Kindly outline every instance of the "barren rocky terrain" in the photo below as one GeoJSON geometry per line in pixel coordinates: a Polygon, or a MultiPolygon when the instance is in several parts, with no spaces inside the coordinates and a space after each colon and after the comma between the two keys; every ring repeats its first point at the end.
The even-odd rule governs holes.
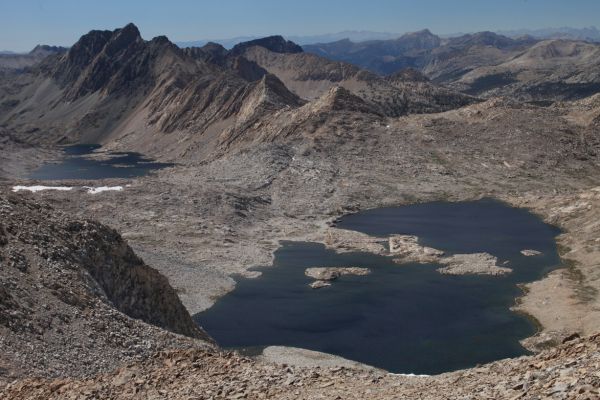
{"type": "Polygon", "coordinates": [[[425,30],[404,35],[398,39],[378,40],[355,43],[348,40],[303,46],[307,52],[332,59],[350,63],[383,75],[392,75],[406,68],[413,68],[422,72],[425,77],[450,88],[481,97],[505,95],[525,101],[551,101],[580,99],[598,92],[599,84],[597,69],[599,62],[600,48],[598,44],[581,40],[557,39],[540,40],[530,36],[511,38],[491,32],[480,32],[444,39],[425,30]]]}
{"type": "MultiPolygon", "coordinates": [[[[3,382],[19,379],[3,389],[7,398],[293,398],[468,398],[598,398],[598,336],[575,339],[575,335],[596,335],[600,326],[600,241],[599,106],[597,96],[543,106],[520,102],[519,97],[495,97],[484,100],[424,81],[414,72],[386,80],[348,65],[305,54],[276,38],[228,52],[214,46],[182,52],[163,38],[143,41],[132,25],[117,31],[94,31],[82,38],[68,53],[49,57],[29,72],[3,79],[0,91],[3,99],[15,100],[0,113],[0,187],[4,214],[1,222],[9,240],[3,245],[0,277],[10,284],[10,311],[0,310],[2,321],[12,321],[11,310],[27,309],[26,320],[34,329],[23,333],[24,324],[3,324],[1,371],[3,382]],[[541,332],[523,344],[543,353],[434,377],[399,377],[380,371],[330,368],[302,367],[259,361],[215,350],[202,333],[191,332],[188,323],[176,328],[166,316],[185,321],[234,288],[236,275],[257,276],[249,267],[270,264],[281,240],[313,240],[342,251],[357,248],[378,253],[384,247],[374,239],[342,236],[331,224],[340,216],[363,209],[436,200],[456,201],[492,197],[530,210],[564,231],[557,239],[564,265],[540,281],[528,284],[514,308],[538,320],[541,332]],[[62,181],[31,182],[26,172],[58,155],[57,144],[96,140],[111,149],[139,151],[178,164],[139,178],[67,182],[74,190],[10,194],[14,185],[66,186],[62,181]],[[151,280],[141,284],[141,294],[124,298],[111,292],[116,279],[105,280],[97,265],[128,266],[151,280]],[[67,263],[39,256],[36,248],[65,249],[67,263]],[[26,253],[32,270],[23,273],[10,258],[12,253],[26,253]],[[82,186],[117,186],[125,190],[92,194],[82,186]],[[156,315],[155,285],[161,288],[164,316],[156,315]],[[44,285],[47,280],[63,282],[58,289],[44,285]],[[97,77],[111,59],[111,73],[97,77]],[[74,333],[69,342],[56,328],[74,333]],[[156,326],[197,338],[184,338],[156,326]],[[54,318],[44,304],[65,318],[54,318]],[[78,248],[96,255],[89,260],[78,248]]],[[[120,284],[141,282],[118,279],[120,284]]]]}

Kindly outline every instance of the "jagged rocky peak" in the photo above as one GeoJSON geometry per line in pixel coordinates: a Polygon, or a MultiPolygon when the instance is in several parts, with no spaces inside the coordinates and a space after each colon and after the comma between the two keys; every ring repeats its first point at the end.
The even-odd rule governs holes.
{"type": "Polygon", "coordinates": [[[413,47],[416,49],[432,49],[440,46],[441,42],[440,37],[434,34],[428,29],[424,29],[419,31],[408,33],[395,40],[405,43],[410,43],[412,48],[413,47]]]}
{"type": "Polygon", "coordinates": [[[316,102],[317,107],[321,109],[339,111],[348,111],[373,114],[382,115],[375,107],[368,103],[360,97],[354,94],[347,89],[341,86],[334,86],[329,91],[319,98],[316,102]]]}
{"type": "Polygon", "coordinates": [[[286,86],[274,75],[267,73],[259,80],[248,86],[249,90],[243,101],[243,104],[238,114],[239,121],[249,121],[267,112],[271,112],[282,109],[291,107],[295,108],[304,104],[304,101],[295,94],[288,90],[286,86]]]}
{"type": "Polygon", "coordinates": [[[66,59],[71,66],[84,66],[88,64],[100,53],[104,50],[109,56],[134,43],[141,42],[142,40],[139,30],[134,24],[130,23],[124,27],[113,31],[105,30],[93,30],[83,36],[69,49],[66,59]]]}
{"type": "Polygon", "coordinates": [[[282,105],[299,106],[304,103],[300,97],[290,91],[278,77],[267,72],[261,79],[257,87],[267,96],[271,99],[277,99],[277,103],[282,105]]]}
{"type": "Polygon", "coordinates": [[[232,60],[231,67],[239,76],[248,81],[252,82],[263,78],[268,72],[257,64],[256,62],[248,60],[247,58],[241,56],[237,56],[232,60]]]}
{"type": "Polygon", "coordinates": [[[88,56],[86,59],[93,57],[102,51],[106,46],[110,45],[110,50],[118,50],[128,46],[134,43],[142,40],[139,29],[134,24],[130,23],[121,28],[112,31],[106,30],[105,31],[95,30],[89,32],[82,36],[70,49],[68,54],[70,60],[82,59],[82,56],[88,56]]]}
{"type": "Polygon", "coordinates": [[[141,40],[138,29],[133,24],[129,24],[122,28],[114,31],[104,30],[93,30],[84,35],[69,49],[64,58],[59,59],[59,63],[53,66],[53,77],[64,85],[76,81],[85,69],[96,59],[99,54],[109,47],[108,55],[112,55],[138,38],[141,40]]]}
{"type": "Polygon", "coordinates": [[[72,66],[88,64],[104,47],[111,36],[113,32],[106,30],[103,31],[99,30],[92,30],[80,38],[69,50],[66,57],[67,62],[72,66]]]}
{"type": "Polygon", "coordinates": [[[127,48],[136,43],[143,41],[143,40],[137,27],[134,24],[130,23],[124,27],[120,29],[116,29],[112,34],[104,49],[105,53],[110,56],[119,52],[127,48]]]}
{"type": "MultiPolygon", "coordinates": [[[[143,40],[138,29],[134,24],[130,23],[122,28],[111,31],[92,31],[84,35],[80,39],[69,51],[65,56],[53,60],[49,66],[50,75],[62,86],[66,88],[65,97],[70,100],[101,90],[105,93],[112,93],[118,91],[144,90],[144,84],[152,81],[155,70],[155,61],[159,58],[174,52],[183,56],[179,49],[164,36],[160,36],[148,41],[143,40]],[[171,50],[170,53],[162,50],[171,50]]],[[[166,61],[160,65],[163,70],[168,67],[166,61]]]]}
{"type": "Polygon", "coordinates": [[[246,49],[255,46],[259,46],[267,49],[273,52],[280,53],[303,53],[302,47],[291,41],[285,40],[281,35],[276,35],[236,44],[231,50],[231,53],[235,55],[243,54],[246,49]]]}

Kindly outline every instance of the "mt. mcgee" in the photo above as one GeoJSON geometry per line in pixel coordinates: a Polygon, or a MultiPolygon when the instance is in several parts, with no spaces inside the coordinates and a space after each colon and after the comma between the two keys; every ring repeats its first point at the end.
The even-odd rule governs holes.
{"type": "Polygon", "coordinates": [[[300,109],[303,104],[323,96],[334,86],[342,86],[355,95],[363,110],[383,115],[395,116],[413,112],[434,112],[446,110],[474,102],[473,98],[435,86],[429,82],[397,79],[392,82],[350,65],[303,53],[300,47],[278,35],[239,44],[229,51],[213,43],[200,48],[180,49],[163,36],[145,42],[134,24],[112,31],[92,31],[85,35],[65,53],[51,56],[24,74],[12,73],[7,81],[3,103],[8,107],[0,118],[0,122],[29,140],[47,143],[70,143],[74,142],[134,144],[138,150],[167,157],[182,156],[198,158],[212,156],[238,142],[263,141],[253,131],[259,122],[269,126],[269,141],[279,137],[292,138],[300,133],[289,121],[317,118],[308,108],[300,109]]]}

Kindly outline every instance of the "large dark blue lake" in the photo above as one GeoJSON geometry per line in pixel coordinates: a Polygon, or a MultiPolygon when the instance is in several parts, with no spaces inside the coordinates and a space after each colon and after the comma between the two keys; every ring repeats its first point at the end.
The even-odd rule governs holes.
{"type": "Polygon", "coordinates": [[[206,311],[195,315],[195,320],[224,347],[253,349],[273,345],[294,346],[333,354],[399,373],[434,374],[473,366],[494,360],[527,354],[519,340],[534,334],[536,329],[533,320],[509,310],[521,292],[517,284],[539,279],[560,264],[554,237],[560,232],[524,210],[513,208],[492,199],[457,203],[436,202],[402,207],[374,209],[342,218],[336,227],[384,237],[393,234],[409,234],[419,236],[423,244],[452,253],[488,252],[509,263],[514,273],[504,276],[448,276],[436,272],[438,265],[396,264],[388,257],[364,253],[337,254],[319,244],[302,242],[284,242],[275,254],[274,267],[258,268],[264,273],[257,279],[241,279],[235,289],[206,311]],[[371,268],[372,274],[365,276],[343,276],[327,288],[316,290],[307,287],[312,280],[303,275],[305,268],[318,266],[354,266],[371,268]],[[543,255],[527,257],[519,252],[524,249],[540,250],[543,255]]]}
{"type": "Polygon", "coordinates": [[[31,173],[27,178],[41,180],[52,180],[75,179],[86,180],[116,178],[129,178],[146,175],[151,171],[174,165],[167,163],[159,163],[146,158],[142,154],[133,152],[103,152],[98,154],[101,145],[89,144],[68,146],[64,148],[64,158],[42,166],[31,173]]]}

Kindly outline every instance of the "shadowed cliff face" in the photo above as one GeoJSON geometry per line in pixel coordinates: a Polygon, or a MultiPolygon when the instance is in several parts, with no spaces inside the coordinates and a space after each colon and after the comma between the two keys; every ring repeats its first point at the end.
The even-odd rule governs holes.
{"type": "Polygon", "coordinates": [[[128,356],[127,349],[135,349],[134,342],[142,342],[137,354],[152,353],[155,346],[185,342],[184,338],[168,334],[152,326],[200,340],[204,344],[213,342],[193,321],[166,278],[139,259],[117,232],[97,222],[74,220],[44,204],[16,195],[0,196],[0,331],[4,340],[0,345],[1,353],[18,369],[42,370],[44,374],[82,373],[97,371],[128,356]],[[63,345],[64,337],[68,333],[73,347],[63,345]],[[78,360],[70,360],[73,350],[78,353],[78,360]]]}
{"type": "MultiPolygon", "coordinates": [[[[94,221],[77,221],[55,212],[47,206],[12,195],[8,198],[0,198],[2,221],[0,228],[0,243],[3,261],[17,270],[6,269],[4,273],[23,280],[40,279],[50,284],[47,273],[62,273],[62,269],[79,272],[73,279],[58,279],[51,284],[59,298],[68,304],[83,308],[92,305],[97,298],[104,301],[129,316],[183,335],[207,340],[208,336],[194,324],[165,277],[147,265],[138,257],[117,232],[94,221]]],[[[6,295],[18,303],[23,300],[23,296],[14,296],[9,291],[6,295]]],[[[30,300],[42,301],[43,295],[30,300]]]]}

